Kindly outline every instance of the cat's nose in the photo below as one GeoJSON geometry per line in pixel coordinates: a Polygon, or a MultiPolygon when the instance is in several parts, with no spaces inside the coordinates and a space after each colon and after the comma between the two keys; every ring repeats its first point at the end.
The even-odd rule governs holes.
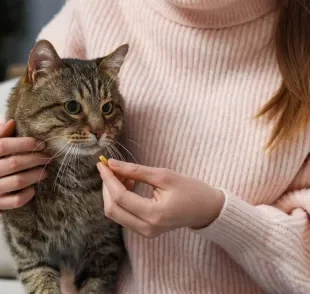
{"type": "Polygon", "coordinates": [[[92,131],[92,132],[96,137],[98,140],[101,138],[104,133],[104,131],[102,130],[94,130],[96,131],[92,131]]]}

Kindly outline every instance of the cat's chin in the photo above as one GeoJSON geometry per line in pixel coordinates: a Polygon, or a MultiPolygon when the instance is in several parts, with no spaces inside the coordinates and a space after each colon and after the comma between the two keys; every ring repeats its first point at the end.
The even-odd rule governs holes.
{"type": "Polygon", "coordinates": [[[79,147],[78,152],[79,156],[99,156],[102,152],[104,148],[103,148],[96,144],[97,145],[87,146],[83,146],[79,147]]]}
{"type": "Polygon", "coordinates": [[[67,142],[65,142],[56,139],[51,142],[47,149],[51,150],[50,151],[51,156],[56,156],[54,155],[60,154],[56,157],[71,156],[73,156],[81,158],[94,157],[98,158],[101,155],[108,155],[105,152],[110,144],[109,142],[103,142],[105,141],[97,142],[93,142],[81,144],[71,144],[69,147],[67,142]]]}

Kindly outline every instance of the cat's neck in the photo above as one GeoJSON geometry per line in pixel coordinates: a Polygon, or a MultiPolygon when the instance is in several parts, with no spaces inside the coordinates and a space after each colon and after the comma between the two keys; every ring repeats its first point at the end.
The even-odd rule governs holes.
{"type": "Polygon", "coordinates": [[[48,166],[49,178],[48,185],[57,185],[63,188],[82,189],[92,189],[100,184],[100,176],[96,164],[99,161],[92,157],[83,156],[83,157],[73,159],[59,158],[53,160],[48,166]]]}
{"type": "Polygon", "coordinates": [[[99,160],[99,155],[97,156],[80,156],[72,154],[68,154],[70,155],[53,156],[55,157],[51,160],[50,165],[52,165],[56,168],[61,168],[65,166],[70,166],[75,168],[79,170],[87,172],[89,170],[95,169],[96,168],[96,164],[99,160]]]}

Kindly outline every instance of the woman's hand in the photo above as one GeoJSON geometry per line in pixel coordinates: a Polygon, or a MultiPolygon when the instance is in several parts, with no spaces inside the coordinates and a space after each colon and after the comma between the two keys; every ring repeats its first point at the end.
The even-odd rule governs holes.
{"type": "Polygon", "coordinates": [[[34,188],[31,186],[41,180],[45,179],[47,175],[46,171],[43,171],[43,166],[46,165],[49,160],[45,154],[31,151],[42,151],[46,146],[37,141],[33,138],[21,138],[9,137],[14,134],[15,126],[15,122],[12,120],[0,126],[0,210],[6,210],[21,207],[31,200],[35,193],[34,188]]]}
{"type": "Polygon", "coordinates": [[[183,227],[201,228],[209,225],[218,217],[224,204],[225,198],[222,192],[209,186],[203,182],[178,174],[170,170],[165,169],[148,167],[134,164],[121,162],[113,160],[108,160],[109,168],[102,163],[98,163],[98,168],[104,183],[103,192],[105,207],[105,212],[107,216],[116,222],[146,237],[153,238],[171,230],[183,227]],[[128,190],[124,184],[119,181],[118,177],[141,182],[151,185],[154,189],[153,198],[144,198],[128,190]]]}

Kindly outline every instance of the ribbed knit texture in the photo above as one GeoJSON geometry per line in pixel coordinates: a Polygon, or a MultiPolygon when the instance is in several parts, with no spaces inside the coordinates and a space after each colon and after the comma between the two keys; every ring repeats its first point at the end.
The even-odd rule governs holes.
{"type": "MultiPolygon", "coordinates": [[[[118,293],[164,294],[197,293],[225,294],[298,293],[310,293],[310,228],[307,214],[310,210],[310,164],[307,160],[310,148],[310,128],[303,129],[291,142],[284,142],[275,153],[267,154],[263,148],[274,125],[264,120],[255,121],[254,116],[280,86],[281,80],[277,65],[273,41],[276,18],[276,0],[96,0],[69,0],[62,10],[42,32],[39,38],[46,38],[52,41],[61,56],[87,58],[93,58],[105,55],[124,43],[129,43],[130,51],[120,75],[121,89],[127,100],[127,146],[140,163],[152,166],[171,168],[178,172],[195,177],[223,190],[226,196],[226,202],[220,217],[207,228],[195,232],[186,228],[174,231],[152,240],[145,239],[132,232],[125,230],[124,235],[129,258],[125,263],[120,280],[118,293]]],[[[144,196],[150,195],[150,189],[138,184],[135,191],[144,196]]]]}

